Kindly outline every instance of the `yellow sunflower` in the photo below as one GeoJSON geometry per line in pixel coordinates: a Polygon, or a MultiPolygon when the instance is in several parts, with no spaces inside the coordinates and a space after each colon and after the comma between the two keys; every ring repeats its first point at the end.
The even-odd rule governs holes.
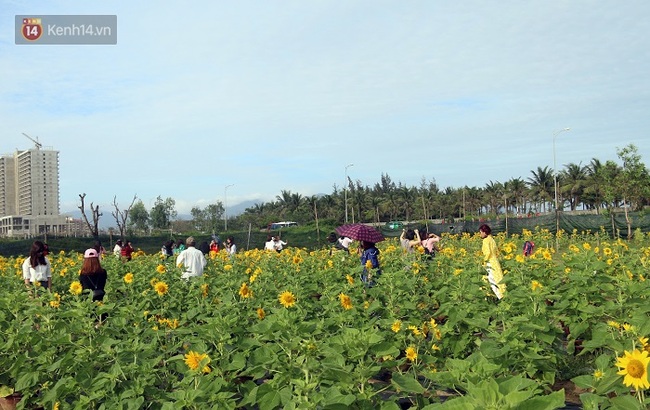
{"type": "Polygon", "coordinates": [[[184,355],[185,360],[184,361],[190,370],[197,370],[203,362],[204,367],[207,367],[207,363],[209,363],[210,359],[206,353],[199,353],[194,351],[190,351],[184,355]]]}
{"type": "Polygon", "coordinates": [[[625,386],[632,386],[637,390],[650,388],[650,383],[648,380],[648,365],[650,362],[650,358],[646,350],[640,351],[636,349],[632,352],[624,351],[624,357],[618,357],[615,365],[621,369],[616,374],[624,376],[623,382],[625,386]]]}
{"type": "Polygon", "coordinates": [[[355,284],[354,283],[354,279],[351,275],[347,274],[346,277],[347,282],[351,285],[355,284]]]}
{"type": "Polygon", "coordinates": [[[410,346],[405,350],[405,354],[407,359],[412,362],[416,360],[418,356],[416,349],[412,346],[410,346]]]}
{"type": "Polygon", "coordinates": [[[169,288],[168,284],[162,281],[158,281],[160,282],[156,282],[154,286],[154,290],[156,291],[159,296],[165,295],[168,292],[169,288]]]}
{"type": "Polygon", "coordinates": [[[395,320],[392,325],[391,328],[392,331],[396,333],[397,333],[401,330],[401,326],[402,322],[399,320],[395,320]]]}
{"type": "Polygon", "coordinates": [[[128,284],[131,284],[133,281],[134,277],[133,273],[129,272],[123,278],[124,282],[128,284]]]}
{"type": "Polygon", "coordinates": [[[243,298],[251,298],[253,295],[253,291],[249,288],[247,283],[245,281],[241,286],[239,290],[239,295],[243,298]]]}
{"type": "Polygon", "coordinates": [[[165,273],[166,271],[166,269],[164,265],[160,264],[159,264],[156,269],[157,272],[161,274],[165,273]]]}
{"type": "Polygon", "coordinates": [[[263,308],[258,308],[257,311],[257,315],[260,320],[264,319],[266,314],[263,308]]]}
{"type": "Polygon", "coordinates": [[[531,283],[531,290],[534,292],[538,290],[539,289],[540,291],[543,287],[543,285],[539,282],[537,280],[533,280],[531,283]]]}
{"type": "Polygon", "coordinates": [[[292,307],[295,305],[296,301],[295,295],[291,292],[289,291],[285,291],[279,295],[278,299],[281,304],[286,308],[292,307]]]}
{"type": "Polygon", "coordinates": [[[82,293],[83,288],[80,282],[79,281],[75,281],[73,282],[72,282],[69,288],[70,293],[71,293],[74,295],[78,295],[82,293]]]}
{"type": "Polygon", "coordinates": [[[342,293],[338,295],[342,307],[346,310],[348,310],[352,309],[352,302],[350,297],[349,296],[342,293]]]}

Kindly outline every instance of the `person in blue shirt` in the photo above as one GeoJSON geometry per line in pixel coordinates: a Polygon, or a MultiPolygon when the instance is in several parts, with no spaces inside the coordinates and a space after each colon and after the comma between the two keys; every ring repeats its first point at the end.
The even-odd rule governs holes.
{"type": "Polygon", "coordinates": [[[376,280],[381,274],[381,270],[379,264],[379,254],[380,252],[372,242],[362,241],[360,249],[361,256],[360,259],[363,270],[361,277],[361,281],[365,283],[369,287],[376,285],[376,280]]]}

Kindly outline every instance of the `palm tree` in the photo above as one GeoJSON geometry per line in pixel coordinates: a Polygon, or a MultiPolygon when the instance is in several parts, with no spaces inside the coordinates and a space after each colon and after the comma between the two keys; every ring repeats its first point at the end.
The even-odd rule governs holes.
{"type": "Polygon", "coordinates": [[[604,179],[603,170],[604,170],[603,165],[600,160],[593,158],[590,163],[585,168],[586,175],[583,193],[583,201],[588,209],[595,209],[598,215],[599,214],[604,202],[604,193],[603,188],[605,183],[604,179]]]}
{"type": "Polygon", "coordinates": [[[483,198],[488,204],[491,212],[498,215],[498,211],[503,201],[504,189],[504,185],[498,181],[496,182],[490,181],[484,188],[484,194],[483,198]]]}
{"type": "Polygon", "coordinates": [[[325,218],[332,218],[339,219],[340,212],[340,208],[337,203],[337,198],[333,195],[328,194],[321,196],[319,201],[320,211],[321,216],[325,218]]]}
{"type": "Polygon", "coordinates": [[[398,195],[393,189],[385,194],[384,199],[385,205],[389,211],[390,220],[395,220],[397,215],[398,205],[398,195]]]}
{"type": "Polygon", "coordinates": [[[313,213],[316,225],[317,235],[317,239],[320,244],[320,231],[319,227],[318,208],[318,204],[319,200],[317,196],[313,195],[309,197],[305,197],[303,203],[304,204],[310,208],[313,213]]]}
{"type": "Polygon", "coordinates": [[[527,194],[528,190],[525,181],[520,178],[512,178],[504,184],[504,188],[508,194],[509,198],[513,199],[516,211],[515,213],[526,214],[527,194]]]}
{"type": "MultiPolygon", "coordinates": [[[[568,193],[571,211],[575,211],[581,199],[586,183],[587,176],[586,167],[584,167],[580,164],[571,163],[565,166],[565,170],[562,171],[560,175],[559,189],[561,193],[568,193]]],[[[564,196],[562,196],[562,204],[564,201],[564,196]]]]}
{"type": "Polygon", "coordinates": [[[376,224],[380,222],[380,207],[383,201],[382,198],[373,191],[370,191],[368,197],[368,202],[371,208],[372,208],[373,220],[376,224]]]}
{"type": "Polygon", "coordinates": [[[538,167],[536,171],[530,171],[534,175],[527,180],[531,193],[533,202],[534,201],[542,206],[543,212],[546,212],[546,204],[551,201],[552,203],[554,191],[554,179],[552,171],[547,165],[544,168],[538,167]]]}
{"type": "Polygon", "coordinates": [[[401,202],[405,216],[405,221],[410,221],[413,213],[414,206],[416,205],[417,195],[417,188],[408,188],[410,187],[400,185],[398,188],[398,195],[401,200],[401,202]]]}
{"type": "Polygon", "coordinates": [[[275,196],[277,200],[276,207],[279,211],[280,215],[283,217],[290,208],[291,198],[291,191],[287,190],[282,190],[280,195],[275,196]]]}
{"type": "Polygon", "coordinates": [[[464,196],[464,215],[462,216],[467,216],[468,210],[470,215],[478,217],[483,214],[483,203],[481,198],[483,197],[483,189],[476,187],[468,187],[466,186],[462,188],[462,192],[464,196]]]}

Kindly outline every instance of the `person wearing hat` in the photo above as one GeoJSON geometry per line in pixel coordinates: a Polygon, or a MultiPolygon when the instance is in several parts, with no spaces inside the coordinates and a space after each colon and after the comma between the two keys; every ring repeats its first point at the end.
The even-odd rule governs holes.
{"type": "Polygon", "coordinates": [[[196,243],[194,238],[190,236],[186,241],[187,248],[179,253],[176,260],[176,264],[179,268],[183,269],[182,278],[187,279],[194,277],[202,276],[204,269],[207,264],[207,260],[202,251],[196,248],[196,243]]]}
{"type": "Polygon", "coordinates": [[[91,290],[93,295],[93,301],[102,301],[106,292],[104,291],[107,279],[107,272],[101,265],[98,251],[93,248],[85,250],[84,259],[79,276],[79,282],[81,283],[83,290],[91,290]]]}

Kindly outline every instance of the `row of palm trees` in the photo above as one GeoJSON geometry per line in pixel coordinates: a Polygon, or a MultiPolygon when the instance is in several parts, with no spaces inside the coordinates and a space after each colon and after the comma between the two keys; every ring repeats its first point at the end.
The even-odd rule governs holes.
{"type": "MultiPolygon", "coordinates": [[[[387,174],[382,174],[380,180],[371,187],[348,178],[347,186],[342,189],[335,186],[332,193],[319,196],[306,196],[283,189],[273,202],[259,203],[248,209],[233,222],[261,226],[277,220],[289,220],[304,223],[320,219],[328,219],[335,223],[344,223],[346,201],[348,206],[349,222],[376,222],[392,220],[402,220],[474,218],[484,218],[504,213],[522,215],[554,211],[555,189],[553,169],[546,167],[534,169],[527,179],[513,178],[505,182],[490,181],[483,187],[440,188],[434,180],[422,180],[419,187],[410,187],[399,182],[395,184],[387,174]]],[[[616,191],[617,179],[625,170],[612,161],[603,162],[593,158],[588,165],[569,163],[557,175],[557,190],[559,209],[577,210],[582,209],[600,212],[603,208],[619,207],[625,198],[625,193],[616,191]]],[[[648,205],[648,197],[631,203],[628,197],[628,204],[636,208],[648,205]]],[[[645,175],[642,182],[650,188],[650,178],[644,165],[645,175]]]]}

